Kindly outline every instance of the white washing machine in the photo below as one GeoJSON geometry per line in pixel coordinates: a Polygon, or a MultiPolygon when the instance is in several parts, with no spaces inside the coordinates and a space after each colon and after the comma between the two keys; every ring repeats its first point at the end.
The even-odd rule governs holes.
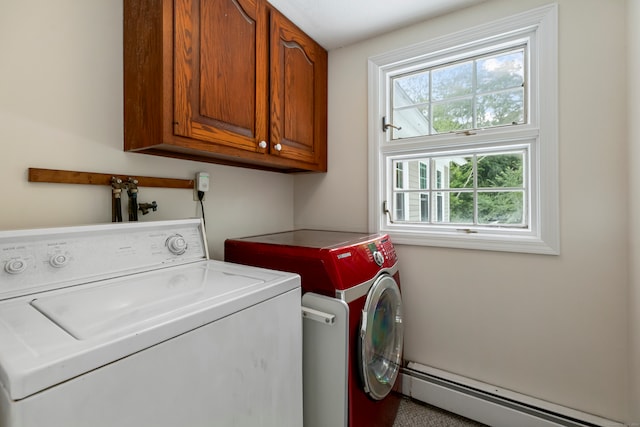
{"type": "Polygon", "coordinates": [[[302,331],[300,277],[293,274],[209,260],[203,228],[200,219],[144,223],[125,223],[52,229],[0,232],[0,427],[203,426],[302,426],[302,331]]]}

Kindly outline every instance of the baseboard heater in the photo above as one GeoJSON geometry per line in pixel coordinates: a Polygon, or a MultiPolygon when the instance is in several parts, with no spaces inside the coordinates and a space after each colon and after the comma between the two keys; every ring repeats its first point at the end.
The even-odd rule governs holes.
{"type": "Polygon", "coordinates": [[[625,427],[625,424],[578,411],[513,392],[410,361],[402,371],[402,390],[403,394],[417,400],[493,427],[549,427],[553,426],[576,427],[625,427]]]}

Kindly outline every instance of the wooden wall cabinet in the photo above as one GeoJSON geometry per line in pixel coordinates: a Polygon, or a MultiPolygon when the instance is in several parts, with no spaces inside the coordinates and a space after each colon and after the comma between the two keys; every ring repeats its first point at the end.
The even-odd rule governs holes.
{"type": "Polygon", "coordinates": [[[326,171],[327,83],[327,52],[264,0],[124,0],[124,150],[195,160],[287,172],[306,171],[326,171]]]}

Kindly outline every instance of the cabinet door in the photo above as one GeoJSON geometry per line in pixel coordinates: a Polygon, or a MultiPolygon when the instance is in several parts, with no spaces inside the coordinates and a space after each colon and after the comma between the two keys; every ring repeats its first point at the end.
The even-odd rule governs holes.
{"type": "Polygon", "coordinates": [[[326,170],[327,88],[327,52],[275,9],[271,11],[271,101],[270,148],[272,154],[313,165],[309,168],[315,170],[326,170]]]}
{"type": "Polygon", "coordinates": [[[265,3],[261,0],[176,0],[174,19],[174,134],[203,142],[261,152],[266,152],[266,145],[259,142],[267,140],[268,124],[268,18],[265,3]]]}

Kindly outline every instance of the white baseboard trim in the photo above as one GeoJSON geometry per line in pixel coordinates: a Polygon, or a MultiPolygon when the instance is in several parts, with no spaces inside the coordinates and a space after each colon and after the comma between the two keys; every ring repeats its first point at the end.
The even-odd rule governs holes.
{"type": "Polygon", "coordinates": [[[585,413],[496,387],[410,361],[402,373],[402,393],[412,398],[493,427],[625,427],[625,424],[585,413]]]}

